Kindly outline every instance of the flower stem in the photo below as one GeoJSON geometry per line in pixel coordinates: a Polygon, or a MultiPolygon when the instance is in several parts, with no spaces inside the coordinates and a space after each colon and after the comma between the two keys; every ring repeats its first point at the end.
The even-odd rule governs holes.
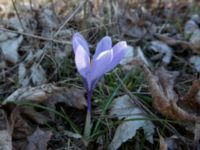
{"type": "Polygon", "coordinates": [[[87,113],[85,122],[84,135],[84,136],[87,141],[90,135],[91,129],[91,103],[92,91],[88,91],[87,94],[87,113]]]}

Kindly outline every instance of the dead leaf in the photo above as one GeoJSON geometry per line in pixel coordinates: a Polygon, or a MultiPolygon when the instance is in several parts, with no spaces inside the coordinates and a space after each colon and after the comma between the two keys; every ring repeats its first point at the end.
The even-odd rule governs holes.
{"type": "Polygon", "coordinates": [[[3,150],[12,150],[12,138],[10,134],[7,130],[0,130],[0,149],[3,150]]]}
{"type": "Polygon", "coordinates": [[[18,36],[20,37],[9,39],[5,40],[7,41],[0,42],[0,47],[5,60],[10,62],[14,64],[17,62],[18,62],[19,58],[19,55],[17,51],[19,47],[23,40],[23,37],[22,36],[18,36]]]}
{"type": "Polygon", "coordinates": [[[199,14],[195,14],[197,13],[193,14],[192,13],[191,19],[194,20],[198,25],[200,22],[200,18],[199,14]]]}
{"type": "Polygon", "coordinates": [[[167,64],[169,64],[171,61],[172,56],[173,52],[172,48],[170,47],[166,44],[160,41],[152,41],[151,44],[150,49],[155,50],[153,51],[158,52],[165,55],[163,56],[162,61],[167,64]]]}
{"type": "Polygon", "coordinates": [[[12,150],[12,130],[10,124],[9,124],[7,116],[5,111],[1,109],[0,110],[0,149],[3,150],[12,150]]]}
{"type": "Polygon", "coordinates": [[[11,112],[11,117],[10,115],[11,124],[13,127],[13,131],[12,138],[16,140],[22,139],[25,138],[33,132],[33,127],[31,127],[31,125],[23,118],[21,113],[21,109],[15,106],[10,110],[11,112]]]}
{"type": "Polygon", "coordinates": [[[41,9],[38,13],[39,15],[38,19],[39,17],[39,24],[40,24],[42,28],[42,32],[41,35],[47,37],[52,37],[52,35],[51,34],[54,29],[57,29],[57,25],[59,24],[55,14],[52,10],[47,8],[45,8],[41,9]]]}
{"type": "Polygon", "coordinates": [[[128,65],[128,62],[129,64],[132,60],[134,56],[134,47],[130,46],[128,46],[126,53],[124,57],[120,62],[120,63],[123,67],[125,70],[131,70],[133,66],[128,65]]]}
{"type": "MultiPolygon", "coordinates": [[[[3,146],[3,142],[7,142],[6,143],[7,148],[9,145],[9,141],[8,137],[10,136],[10,144],[14,150],[20,150],[27,149],[28,146],[28,137],[31,136],[35,128],[32,123],[32,121],[33,121],[38,124],[42,124],[46,123],[47,119],[46,117],[41,114],[37,112],[32,108],[27,107],[23,107],[15,106],[17,105],[10,103],[6,103],[8,104],[1,105],[0,111],[4,112],[5,115],[2,114],[2,116],[0,120],[1,125],[0,126],[0,144],[1,142],[0,147],[3,146]]],[[[29,150],[30,148],[30,147],[28,148],[29,150]]]]}
{"type": "Polygon", "coordinates": [[[196,25],[195,21],[191,20],[189,20],[185,23],[184,30],[184,34],[189,36],[190,35],[197,29],[199,28],[197,24],[196,25]]]}
{"type": "Polygon", "coordinates": [[[135,47],[137,48],[130,46],[129,45],[126,53],[124,57],[120,62],[121,66],[122,64],[123,69],[127,70],[131,70],[134,66],[130,64],[135,58],[136,57],[140,58],[148,67],[149,65],[149,63],[140,47],[135,47]]]}
{"type": "Polygon", "coordinates": [[[133,11],[128,13],[128,12],[121,17],[119,24],[121,29],[123,33],[134,38],[147,38],[149,35],[156,32],[156,27],[153,22],[149,21],[151,20],[146,18],[152,18],[144,11],[146,10],[142,9],[137,10],[137,9],[133,11]],[[151,34],[147,34],[148,33],[149,33],[151,34]]]}
{"type": "Polygon", "coordinates": [[[64,60],[62,59],[66,58],[69,53],[68,49],[69,51],[69,48],[68,47],[61,49],[57,49],[55,53],[55,57],[58,62],[64,60]],[[67,49],[66,50],[66,48],[67,48],[67,49]]]}
{"type": "Polygon", "coordinates": [[[42,130],[38,127],[32,135],[28,136],[28,141],[27,150],[46,150],[47,148],[47,144],[51,137],[52,133],[51,131],[44,131],[42,130]]]}
{"type": "Polygon", "coordinates": [[[29,78],[27,77],[27,73],[24,63],[20,63],[19,65],[18,72],[18,76],[19,84],[23,86],[21,87],[24,87],[28,85],[29,83],[29,78]]]}
{"type": "Polygon", "coordinates": [[[195,69],[199,72],[200,72],[200,56],[192,56],[189,60],[191,64],[193,64],[195,69]]]}
{"type": "Polygon", "coordinates": [[[27,119],[35,123],[40,124],[44,124],[48,122],[49,121],[51,120],[47,117],[48,116],[42,114],[42,112],[39,112],[34,109],[35,108],[26,107],[22,107],[21,105],[20,110],[21,115],[25,116],[27,119]]]}
{"type": "Polygon", "coordinates": [[[162,34],[155,34],[156,37],[161,41],[165,43],[170,46],[179,46],[183,48],[184,49],[192,49],[191,44],[189,42],[173,38],[174,37],[169,37],[168,35],[162,34]]]}
{"type": "Polygon", "coordinates": [[[170,149],[175,150],[182,149],[183,144],[184,145],[181,140],[177,137],[176,136],[172,136],[168,138],[164,139],[159,133],[159,136],[160,148],[158,149],[162,150],[166,150],[170,149]]]}
{"type": "Polygon", "coordinates": [[[35,85],[40,85],[46,82],[46,77],[45,72],[41,65],[39,65],[35,63],[34,63],[30,69],[31,71],[31,78],[34,86],[35,85]]]}
{"type": "Polygon", "coordinates": [[[198,98],[199,98],[198,95],[198,94],[200,90],[200,81],[198,80],[194,80],[196,81],[193,81],[192,85],[188,91],[188,93],[184,96],[180,102],[183,107],[184,105],[184,109],[185,108],[192,110],[192,112],[194,112],[198,114],[200,113],[200,102],[198,98]]]}
{"type": "Polygon", "coordinates": [[[200,53],[200,29],[196,29],[193,33],[190,38],[191,47],[193,47],[194,51],[198,53],[200,53]]]}
{"type": "Polygon", "coordinates": [[[80,90],[72,88],[61,87],[57,87],[51,84],[45,84],[40,86],[34,87],[23,87],[18,89],[12,94],[8,97],[6,99],[3,103],[12,102],[21,102],[19,101],[26,102],[33,102],[41,104],[45,104],[49,105],[53,107],[57,103],[64,103],[68,106],[76,108],[81,109],[85,108],[86,104],[86,101],[84,97],[84,92],[80,90]]]}
{"type": "Polygon", "coordinates": [[[154,126],[152,122],[148,120],[148,118],[144,111],[138,107],[133,104],[135,103],[132,103],[128,95],[124,95],[124,96],[119,97],[114,100],[110,111],[110,115],[115,116],[120,120],[124,119],[126,120],[131,119],[135,119],[137,120],[129,121],[125,121],[120,124],[117,128],[113,139],[111,143],[110,144],[108,149],[113,150],[118,149],[121,145],[123,143],[135,136],[136,132],[139,128],[143,128],[145,136],[146,139],[151,143],[153,143],[154,126]],[[140,120],[143,119],[145,120],[140,120]]]}
{"type": "Polygon", "coordinates": [[[149,87],[150,92],[153,98],[153,104],[154,108],[158,110],[159,112],[165,116],[169,117],[173,119],[179,120],[186,121],[196,122],[197,118],[194,114],[189,113],[177,105],[178,98],[176,93],[175,93],[173,89],[174,83],[174,81],[177,75],[177,72],[170,72],[161,67],[155,71],[157,72],[154,74],[150,71],[144,63],[141,63],[141,61],[136,62],[139,63],[142,68],[143,69],[146,80],[148,81],[149,87]]]}

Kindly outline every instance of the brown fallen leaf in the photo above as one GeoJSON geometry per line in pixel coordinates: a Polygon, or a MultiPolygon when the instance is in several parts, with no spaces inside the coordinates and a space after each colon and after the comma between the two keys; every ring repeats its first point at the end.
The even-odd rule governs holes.
{"type": "Polygon", "coordinates": [[[35,123],[40,124],[44,124],[49,121],[51,120],[41,112],[37,112],[34,108],[28,107],[24,107],[20,106],[20,111],[23,116],[29,120],[34,122],[35,123]]]}
{"type": "Polygon", "coordinates": [[[130,36],[134,38],[148,38],[153,32],[153,35],[156,31],[156,27],[154,23],[152,22],[151,21],[151,16],[147,13],[142,10],[138,9],[133,12],[126,12],[119,21],[119,25],[121,29],[124,34],[130,36]]]}
{"type": "Polygon", "coordinates": [[[160,148],[158,149],[163,150],[169,150],[167,149],[174,150],[186,150],[191,149],[185,144],[187,143],[185,143],[180,139],[176,136],[172,136],[167,138],[163,138],[159,133],[159,138],[160,148]]]}
{"type": "Polygon", "coordinates": [[[87,104],[86,101],[84,97],[84,92],[80,90],[74,88],[60,87],[55,86],[52,84],[43,84],[43,85],[35,87],[26,87],[20,88],[18,89],[9,96],[6,99],[3,103],[4,104],[6,104],[8,102],[32,102],[40,104],[45,104],[49,106],[53,107],[58,103],[63,103],[67,105],[68,106],[73,107],[79,109],[84,109],[87,104]]]}
{"type": "Polygon", "coordinates": [[[42,130],[38,127],[34,132],[32,135],[28,136],[28,141],[27,150],[43,150],[47,149],[47,144],[51,137],[52,133],[51,131],[44,131],[42,130]]]}
{"type": "Polygon", "coordinates": [[[156,38],[157,38],[161,41],[169,45],[170,46],[180,46],[184,49],[192,49],[191,44],[189,42],[180,40],[178,39],[176,39],[172,37],[166,36],[168,35],[159,34],[155,34],[156,38]]]}
{"type": "Polygon", "coordinates": [[[179,102],[184,106],[184,107],[189,109],[192,110],[198,114],[200,114],[200,103],[199,103],[197,95],[200,89],[200,82],[199,80],[195,80],[192,85],[188,92],[182,99],[183,100],[179,102]]]}
{"type": "Polygon", "coordinates": [[[12,111],[11,109],[11,115],[9,119],[10,119],[10,124],[12,125],[13,129],[12,138],[15,140],[17,140],[25,138],[33,132],[33,128],[28,122],[26,119],[24,119],[21,113],[20,108],[16,107],[15,108],[14,107],[12,111]]]}
{"type": "Polygon", "coordinates": [[[136,135],[138,129],[142,128],[144,131],[144,138],[151,143],[153,143],[153,139],[154,129],[155,127],[153,123],[149,120],[147,115],[143,110],[132,103],[130,97],[127,95],[123,95],[113,100],[113,102],[110,110],[110,114],[111,116],[115,116],[120,120],[124,119],[127,120],[132,119],[136,119],[133,121],[125,121],[120,124],[117,128],[115,132],[114,136],[111,143],[109,144],[108,149],[111,150],[116,150],[116,149],[120,148],[121,144],[125,142],[130,139],[136,135]],[[142,118],[145,120],[137,120],[137,118],[142,118]]]}
{"type": "Polygon", "coordinates": [[[193,33],[190,38],[190,43],[195,53],[196,51],[199,55],[200,51],[200,29],[196,29],[193,33]]]}
{"type": "Polygon", "coordinates": [[[8,121],[8,119],[6,113],[3,109],[0,109],[0,149],[3,150],[12,150],[12,130],[10,125],[8,121]]]}
{"type": "Polygon", "coordinates": [[[177,105],[178,97],[174,91],[173,89],[174,83],[174,81],[177,75],[177,73],[168,71],[161,67],[156,70],[155,74],[153,74],[145,64],[140,60],[135,60],[134,63],[139,64],[142,68],[144,72],[145,77],[148,82],[149,86],[149,89],[153,99],[153,105],[155,109],[165,116],[170,117],[170,118],[182,121],[188,121],[195,122],[199,119],[198,118],[195,114],[191,113],[189,113],[177,105]]]}
{"type": "MultiPolygon", "coordinates": [[[[29,150],[35,146],[31,145],[30,147],[30,142],[35,143],[30,141],[33,135],[34,138],[36,130],[35,132],[35,127],[32,122],[33,121],[38,124],[43,123],[44,123],[46,118],[41,114],[40,114],[31,108],[21,107],[11,103],[6,103],[8,104],[1,105],[0,108],[0,148],[7,150],[12,150],[10,149],[17,150],[22,150],[26,149],[29,150]],[[35,117],[41,117],[39,118],[35,119],[37,118],[35,117]]],[[[44,138],[43,141],[41,139],[40,142],[43,142],[43,146],[41,149],[45,150],[45,140],[47,144],[47,140],[48,141],[50,137],[48,138],[44,138]]],[[[37,146],[37,144],[42,144],[40,143],[38,141],[36,145],[38,148],[42,146],[37,146]]],[[[48,135],[51,136],[50,131],[47,131],[48,135]]],[[[40,135],[39,134],[38,139],[40,135]]]]}

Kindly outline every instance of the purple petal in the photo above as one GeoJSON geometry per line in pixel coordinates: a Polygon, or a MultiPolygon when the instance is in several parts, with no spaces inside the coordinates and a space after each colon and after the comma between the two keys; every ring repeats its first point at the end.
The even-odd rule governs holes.
{"type": "Polygon", "coordinates": [[[101,52],[102,52],[106,50],[108,50],[112,48],[112,41],[110,37],[108,36],[106,36],[100,40],[97,45],[95,53],[93,57],[94,60],[101,52]]]}
{"type": "Polygon", "coordinates": [[[88,79],[88,78],[90,75],[90,59],[88,54],[82,46],[78,46],[75,52],[75,60],[76,66],[78,70],[78,71],[81,75],[82,76],[86,79],[88,79]]]}
{"type": "Polygon", "coordinates": [[[72,40],[72,44],[74,53],[76,53],[77,48],[80,46],[82,46],[85,51],[86,51],[88,55],[90,54],[89,51],[88,44],[83,36],[79,33],[75,33],[72,40]]]}
{"type": "Polygon", "coordinates": [[[112,61],[113,57],[113,53],[112,48],[111,50],[107,50],[100,53],[97,57],[92,60],[92,64],[91,79],[93,81],[99,78],[106,73],[108,69],[110,64],[112,61]]]}
{"type": "Polygon", "coordinates": [[[127,43],[124,41],[120,41],[122,42],[119,42],[115,45],[114,46],[112,49],[113,49],[113,57],[112,61],[107,68],[106,72],[110,71],[111,70],[115,67],[116,67],[123,58],[125,54],[127,47],[127,43]]]}

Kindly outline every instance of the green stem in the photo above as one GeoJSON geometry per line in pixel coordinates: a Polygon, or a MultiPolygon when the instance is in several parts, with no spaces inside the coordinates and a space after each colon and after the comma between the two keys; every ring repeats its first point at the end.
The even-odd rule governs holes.
{"type": "Polygon", "coordinates": [[[92,91],[93,90],[87,92],[87,113],[85,123],[84,133],[84,137],[87,141],[88,140],[91,132],[91,125],[92,127],[91,122],[91,103],[92,91]]]}

